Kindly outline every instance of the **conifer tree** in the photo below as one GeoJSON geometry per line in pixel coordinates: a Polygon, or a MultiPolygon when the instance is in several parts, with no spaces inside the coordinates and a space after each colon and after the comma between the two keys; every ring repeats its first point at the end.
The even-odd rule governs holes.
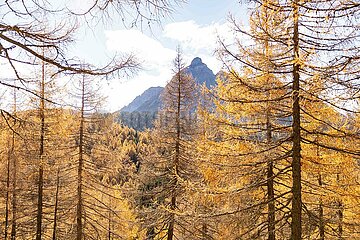
{"type": "MultiPolygon", "coordinates": [[[[254,41],[268,41],[275,50],[274,55],[268,57],[268,65],[272,66],[270,71],[278,80],[284,92],[283,97],[279,99],[279,104],[283,107],[280,112],[279,121],[283,118],[290,120],[290,124],[283,122],[281,127],[277,128],[282,130],[276,138],[286,136],[283,146],[285,154],[280,158],[291,163],[287,167],[291,167],[291,177],[285,177],[281,185],[291,191],[291,206],[290,210],[291,222],[291,239],[301,239],[303,235],[302,230],[303,226],[302,217],[307,206],[303,199],[302,183],[306,181],[302,176],[302,166],[307,163],[302,150],[306,144],[317,146],[323,151],[332,151],[346,153],[350,156],[359,154],[354,148],[334,145],[342,134],[351,137],[352,133],[336,126],[336,121],[322,121],[310,108],[310,103],[320,102],[325,105],[330,105],[336,110],[346,111],[342,104],[347,103],[353,99],[352,93],[358,90],[354,80],[359,68],[352,67],[359,61],[357,49],[359,40],[357,27],[358,21],[354,16],[359,10],[359,6],[350,1],[339,2],[335,1],[257,1],[255,11],[264,8],[254,21],[256,28],[252,31],[245,31],[234,22],[235,29],[241,34],[245,34],[254,41]],[[306,121],[321,122],[325,126],[316,130],[310,128],[306,121]],[[268,14],[269,19],[275,19],[269,27],[263,26],[261,17],[268,14]],[[325,133],[328,127],[336,131],[331,134],[325,133]],[[315,138],[320,135],[326,135],[330,138],[315,138]]],[[[229,66],[229,73],[242,84],[251,88],[253,80],[244,78],[242,73],[248,69],[252,72],[262,72],[266,69],[261,66],[262,59],[249,58],[241,52],[249,47],[239,44],[240,54],[235,52],[223,43],[221,53],[224,59],[230,58],[238,62],[243,68],[233,72],[233,66],[229,66]]],[[[269,89],[277,89],[267,83],[264,87],[269,94],[269,89]]],[[[253,102],[264,102],[257,95],[253,102]]],[[[322,114],[326,114],[324,107],[322,114]]],[[[287,202],[284,209],[288,209],[287,202]]]]}
{"type": "MultiPolygon", "coordinates": [[[[204,177],[208,184],[211,191],[218,195],[216,202],[225,207],[218,214],[224,222],[228,221],[233,223],[231,230],[227,233],[229,238],[237,237],[253,239],[258,238],[276,239],[276,232],[279,238],[287,237],[279,231],[287,228],[287,214],[289,189],[283,186],[286,182],[289,167],[286,161],[290,151],[287,142],[289,138],[289,116],[287,112],[290,95],[286,78],[280,75],[276,68],[276,59],[281,59],[283,55],[282,50],[270,36],[282,36],[285,22],[282,14],[271,10],[270,6],[278,1],[264,1],[263,5],[259,5],[252,10],[250,20],[250,30],[244,34],[258,34],[251,44],[236,46],[238,50],[236,54],[232,52],[223,43],[223,49],[219,49],[219,54],[225,61],[228,57],[233,58],[240,69],[236,71],[232,66],[228,66],[228,73],[224,73],[218,80],[218,87],[212,92],[214,106],[201,111],[205,129],[203,136],[200,140],[199,147],[204,157],[202,166],[204,177]],[[231,204],[226,196],[233,196],[231,204]]],[[[233,21],[235,29],[242,32],[241,28],[233,21]]],[[[220,226],[217,234],[221,235],[225,234],[220,226]]]]}
{"type": "Polygon", "coordinates": [[[147,239],[153,239],[157,235],[169,240],[180,238],[184,232],[188,230],[187,222],[179,213],[185,212],[188,207],[186,198],[187,184],[195,175],[193,167],[192,148],[191,144],[196,128],[196,123],[193,115],[194,101],[196,96],[197,88],[194,80],[184,72],[184,65],[179,47],[174,62],[174,76],[165,88],[163,95],[163,104],[155,124],[155,128],[152,134],[151,138],[153,146],[153,150],[141,164],[140,171],[144,179],[143,187],[142,208],[140,213],[147,229],[147,239]]]}

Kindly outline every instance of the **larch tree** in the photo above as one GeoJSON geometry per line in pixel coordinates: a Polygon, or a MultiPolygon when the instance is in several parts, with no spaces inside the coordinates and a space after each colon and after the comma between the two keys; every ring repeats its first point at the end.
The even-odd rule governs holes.
{"type": "MultiPolygon", "coordinates": [[[[133,1],[112,1],[108,0],[98,1],[91,1],[84,5],[80,8],[71,1],[66,1],[60,4],[55,2],[27,0],[25,1],[9,1],[0,5],[0,12],[5,16],[1,19],[0,26],[1,31],[0,38],[0,57],[5,60],[13,71],[15,78],[22,80],[26,79],[25,73],[21,72],[19,63],[31,66],[37,64],[40,60],[57,68],[58,72],[69,73],[77,73],[95,75],[110,75],[126,69],[137,67],[133,56],[129,56],[122,59],[114,59],[103,67],[92,67],[89,65],[80,64],[69,56],[65,51],[65,47],[73,40],[73,35],[77,33],[78,27],[78,21],[86,21],[88,25],[92,19],[98,20],[101,19],[109,21],[111,16],[115,16],[124,21],[124,24],[129,24],[133,26],[139,24],[157,22],[163,17],[171,13],[174,5],[183,1],[170,1],[166,0],[162,1],[149,0],[133,1]],[[43,55],[44,49],[54,54],[43,55]]],[[[1,82],[1,85],[14,87],[14,85],[7,82],[1,82]]],[[[17,88],[23,88],[17,85],[17,88]]]]}
{"type": "Polygon", "coordinates": [[[219,205],[217,213],[207,214],[209,218],[222,219],[218,221],[228,226],[226,232],[223,225],[218,225],[215,234],[232,238],[246,238],[251,239],[260,238],[273,239],[286,237],[290,189],[283,186],[288,183],[288,174],[290,170],[287,161],[290,151],[288,142],[290,138],[290,126],[288,107],[291,96],[286,78],[277,69],[277,61],[284,57],[282,50],[270,36],[282,36],[286,22],[282,14],[269,8],[278,1],[264,1],[263,5],[258,5],[251,11],[250,24],[250,30],[245,32],[232,18],[234,29],[240,34],[254,35],[252,43],[239,44],[233,47],[238,50],[235,54],[223,43],[223,48],[219,50],[219,55],[225,62],[229,59],[233,62],[218,80],[218,85],[210,94],[215,105],[202,109],[201,114],[205,130],[199,141],[199,148],[203,157],[202,172],[209,189],[209,198],[214,195],[214,208],[219,205]]]}
{"type": "Polygon", "coordinates": [[[40,102],[38,111],[39,111],[40,126],[39,130],[40,132],[39,136],[40,136],[39,140],[38,173],[38,180],[37,182],[38,186],[38,190],[37,197],[38,195],[37,204],[37,215],[36,236],[36,240],[42,240],[42,233],[43,203],[43,195],[44,175],[43,177],[44,171],[43,166],[45,158],[44,156],[45,140],[45,97],[45,63],[43,62],[41,66],[41,76],[39,94],[40,98],[39,99],[40,102]]]}
{"type": "MultiPolygon", "coordinates": [[[[83,76],[79,81],[79,85],[77,86],[79,94],[78,96],[80,104],[79,111],[78,128],[76,132],[76,140],[77,154],[74,163],[77,165],[76,182],[76,239],[81,240],[85,238],[86,234],[84,225],[89,224],[91,228],[95,227],[91,221],[96,222],[92,217],[86,214],[86,207],[92,207],[87,204],[97,199],[95,195],[88,192],[94,187],[93,178],[95,176],[89,176],[89,172],[93,167],[91,159],[91,152],[94,141],[94,132],[89,130],[94,120],[92,117],[100,100],[90,86],[91,80],[83,76]],[[86,199],[94,197],[96,199],[88,200],[86,199]]],[[[97,229],[95,229],[95,236],[99,234],[97,229]]]]}
{"type": "Polygon", "coordinates": [[[16,135],[19,134],[18,132],[20,125],[20,121],[16,117],[16,107],[17,103],[16,94],[16,89],[13,89],[13,98],[12,109],[11,113],[5,115],[3,112],[3,121],[0,128],[4,129],[2,138],[7,142],[2,145],[7,147],[1,150],[7,155],[1,157],[6,160],[6,175],[5,173],[6,178],[4,181],[6,185],[4,192],[5,196],[4,231],[4,239],[8,239],[8,235],[12,239],[14,239],[16,234],[16,205],[17,207],[16,200],[17,176],[17,172],[18,168],[17,163],[16,135]],[[6,131],[6,124],[8,128],[6,131]]]}
{"type": "Polygon", "coordinates": [[[157,236],[170,240],[180,238],[188,233],[189,224],[184,215],[190,206],[186,194],[189,188],[189,184],[195,175],[194,166],[194,160],[192,156],[192,146],[191,142],[196,131],[196,121],[194,118],[194,102],[196,98],[197,88],[195,81],[183,71],[185,67],[179,47],[174,62],[174,76],[166,86],[162,96],[163,102],[155,124],[155,128],[151,134],[151,142],[153,150],[148,153],[140,164],[140,171],[142,183],[140,187],[142,190],[140,215],[144,222],[144,227],[147,228],[147,239],[153,239],[157,236]]]}
{"type": "MultiPolygon", "coordinates": [[[[38,135],[33,133],[33,137],[40,137],[38,152],[39,157],[37,206],[36,229],[36,239],[44,239],[43,230],[49,230],[44,225],[44,201],[50,198],[44,199],[44,173],[43,162],[47,154],[44,148],[46,127],[45,120],[45,104],[49,99],[45,98],[44,91],[36,91],[28,87],[32,81],[23,70],[24,67],[35,67],[46,64],[54,68],[53,76],[60,74],[81,74],[97,76],[109,76],[124,73],[134,72],[140,66],[132,55],[113,59],[103,67],[89,67],[92,65],[80,64],[66,52],[66,48],[73,41],[79,25],[77,23],[85,18],[88,24],[90,18],[108,18],[113,11],[122,18],[125,24],[130,22],[133,26],[144,21],[151,22],[157,22],[164,16],[170,13],[174,3],[179,1],[154,1],[150,0],[138,1],[94,1],[81,10],[71,7],[72,2],[66,2],[67,7],[61,6],[55,2],[27,0],[25,1],[8,1],[0,4],[0,12],[4,15],[0,21],[0,56],[12,71],[12,78],[18,80],[22,84],[13,84],[7,79],[3,79],[0,84],[6,88],[11,87],[29,93],[33,96],[38,97],[40,102],[39,112],[41,129],[38,135]]],[[[53,238],[56,238],[57,219],[58,193],[61,180],[58,174],[56,184],[56,196],[54,218],[53,238]]],[[[28,153],[28,159],[35,151],[35,146],[24,144],[28,153]]],[[[22,212],[28,217],[34,213],[28,208],[29,212],[22,212]]],[[[33,229],[29,227],[24,234],[28,234],[33,229]]],[[[26,138],[32,135],[27,128],[26,138]]],[[[5,111],[1,110],[2,114],[4,118],[5,111]]],[[[32,173],[29,166],[26,170],[32,173]]],[[[32,226],[32,220],[27,223],[32,226]]],[[[31,115],[30,119],[36,121],[31,115]]],[[[29,187],[27,191],[33,191],[29,187]]],[[[30,173],[29,178],[34,176],[30,173]]],[[[26,199],[25,195],[22,200],[26,199]]]]}
{"type": "MultiPolygon", "coordinates": [[[[76,230],[73,237],[79,240],[90,238],[102,239],[133,238],[137,236],[136,220],[134,218],[135,215],[130,208],[129,202],[124,198],[122,188],[125,182],[129,181],[131,175],[136,169],[135,165],[131,158],[127,148],[127,141],[121,142],[120,132],[124,131],[119,125],[112,123],[112,119],[98,113],[97,110],[101,103],[101,99],[97,95],[97,90],[90,85],[95,80],[84,77],[79,82],[78,90],[80,95],[78,95],[80,107],[76,110],[78,119],[77,128],[73,135],[75,140],[76,152],[72,158],[73,169],[69,169],[76,180],[72,185],[76,191],[75,195],[76,207],[75,220],[76,230]]],[[[130,133],[125,137],[130,138],[130,133]]]]}
{"type": "MultiPolygon", "coordinates": [[[[268,13],[275,15],[273,23],[283,23],[279,25],[272,25],[269,29],[260,24],[262,15],[257,16],[258,28],[253,32],[245,31],[235,23],[235,30],[255,41],[264,40],[264,36],[277,50],[276,55],[269,59],[270,65],[274,67],[270,72],[276,75],[282,85],[288,86],[286,93],[289,100],[282,111],[284,117],[289,117],[291,129],[288,136],[288,142],[291,146],[288,157],[291,169],[291,177],[284,186],[291,189],[291,205],[290,209],[291,223],[291,233],[290,238],[295,240],[303,238],[302,232],[303,224],[302,220],[303,210],[307,208],[302,196],[304,192],[302,188],[304,181],[302,174],[302,166],[306,164],[306,160],[302,154],[302,150],[308,145],[319,146],[321,152],[329,150],[354,156],[358,155],[358,151],[348,145],[335,145],[340,137],[348,136],[355,136],[350,131],[346,131],[335,124],[339,121],[323,120],[316,117],[316,113],[310,111],[310,105],[319,102],[326,106],[330,106],[337,111],[352,111],[352,109],[344,106],[352,101],[358,88],[356,81],[359,70],[357,66],[359,60],[358,49],[359,43],[358,20],[355,16],[360,12],[359,4],[349,1],[315,1],[298,0],[294,1],[255,1],[256,6],[266,8],[268,13]],[[315,130],[310,128],[306,121],[321,122],[325,126],[315,130]],[[330,134],[325,133],[329,127],[336,132],[330,134]],[[319,134],[329,136],[326,138],[318,138],[319,134]]],[[[222,53],[225,60],[236,60],[240,66],[245,66],[255,72],[259,70],[262,59],[250,61],[223,43],[222,53]]],[[[251,84],[251,79],[244,84],[251,84]]],[[[327,108],[323,107],[323,115],[327,108]]],[[[260,99],[254,98],[253,103],[260,99]]],[[[230,69],[237,67],[233,64],[230,69]]]]}

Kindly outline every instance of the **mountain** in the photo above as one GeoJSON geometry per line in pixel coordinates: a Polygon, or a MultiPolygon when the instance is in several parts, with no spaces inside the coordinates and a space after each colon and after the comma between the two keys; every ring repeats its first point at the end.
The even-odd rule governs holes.
{"type": "Polygon", "coordinates": [[[194,58],[189,66],[185,68],[185,72],[191,75],[194,79],[197,84],[201,85],[205,83],[206,87],[210,89],[211,88],[216,85],[215,76],[212,70],[207,67],[207,65],[202,62],[201,58],[197,57],[195,58],[194,58]]]}
{"type": "MultiPolygon", "coordinates": [[[[130,104],[120,109],[120,112],[157,112],[161,103],[161,94],[164,88],[162,87],[151,87],[144,92],[140,95],[135,98],[130,104]]],[[[201,58],[197,57],[192,60],[191,64],[184,69],[185,72],[189,74],[194,78],[195,82],[201,85],[205,83],[206,87],[211,88],[216,85],[215,76],[212,70],[207,67],[207,65],[202,62],[201,58]]]]}
{"type": "Polygon", "coordinates": [[[140,95],[135,98],[130,104],[120,109],[120,112],[156,112],[160,103],[160,95],[164,88],[162,87],[151,87],[145,91],[140,95]]]}
{"type": "MultiPolygon", "coordinates": [[[[161,104],[161,94],[164,89],[163,87],[151,87],[135,98],[130,104],[115,112],[116,120],[124,124],[137,130],[143,130],[146,128],[152,127],[152,123],[161,104]]],[[[216,77],[211,69],[208,68],[206,64],[202,62],[201,58],[195,57],[192,61],[190,65],[183,70],[188,74],[192,76],[197,84],[201,85],[205,84],[206,87],[210,89],[216,85],[216,77]]]]}

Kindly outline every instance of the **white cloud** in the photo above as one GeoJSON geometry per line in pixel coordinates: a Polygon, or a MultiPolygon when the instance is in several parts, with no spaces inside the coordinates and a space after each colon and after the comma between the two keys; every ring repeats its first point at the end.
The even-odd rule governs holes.
{"type": "Polygon", "coordinates": [[[176,54],[174,49],[166,48],[163,44],[172,45],[171,40],[173,40],[181,45],[183,51],[185,63],[189,64],[194,57],[200,57],[206,65],[216,73],[221,67],[221,62],[214,57],[214,52],[217,46],[217,37],[218,33],[222,38],[228,39],[232,38],[232,34],[227,23],[223,24],[215,23],[208,25],[201,26],[193,21],[179,22],[165,25],[162,36],[157,36],[158,40],[154,39],[135,29],[126,30],[106,31],[105,34],[107,39],[106,44],[108,50],[123,53],[132,53],[143,62],[144,71],[141,71],[138,75],[131,79],[127,80],[114,80],[104,87],[103,91],[108,97],[106,106],[108,111],[115,111],[128,104],[136,97],[152,86],[165,86],[166,82],[170,80],[172,73],[172,62],[176,54]]]}
{"type": "Polygon", "coordinates": [[[222,24],[218,23],[214,23],[207,25],[202,26],[191,20],[191,21],[178,22],[167,24],[164,29],[164,36],[166,37],[180,42],[184,49],[189,48],[198,53],[205,51],[208,53],[213,53],[218,46],[218,35],[222,38],[226,39],[231,38],[232,34],[231,30],[228,23],[224,23],[222,24]]]}
{"type": "Polygon", "coordinates": [[[165,86],[166,82],[170,80],[172,74],[170,69],[164,69],[161,73],[157,75],[153,75],[148,72],[142,72],[135,77],[126,81],[122,80],[114,80],[107,85],[103,87],[102,91],[104,95],[108,96],[107,98],[106,109],[111,112],[116,111],[120,109],[124,106],[128,104],[137,96],[143,93],[147,89],[151,87],[161,86],[165,86]]]}
{"type": "Polygon", "coordinates": [[[160,70],[159,67],[164,67],[168,65],[172,60],[175,56],[175,51],[164,47],[160,42],[147,36],[139,30],[132,29],[126,30],[106,31],[105,33],[107,40],[107,49],[112,50],[118,51],[124,53],[131,53],[135,54],[138,59],[143,62],[143,66],[148,70],[160,70]]]}
{"type": "Polygon", "coordinates": [[[164,47],[161,42],[147,36],[139,30],[129,29],[131,30],[126,30],[106,31],[105,34],[107,39],[106,43],[108,50],[116,51],[122,53],[133,53],[142,63],[143,70],[131,79],[125,80],[114,80],[104,87],[103,91],[108,96],[107,103],[107,109],[111,111],[115,111],[131,102],[135,97],[143,92],[150,87],[155,86],[164,86],[171,77],[172,60],[174,59],[176,54],[174,50],[164,47]]]}

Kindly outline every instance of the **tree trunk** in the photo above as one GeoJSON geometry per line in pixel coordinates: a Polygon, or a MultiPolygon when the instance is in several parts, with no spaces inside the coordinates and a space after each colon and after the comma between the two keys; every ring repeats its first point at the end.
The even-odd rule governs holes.
{"type": "MultiPolygon", "coordinates": [[[[325,240],[325,228],[324,217],[323,200],[321,195],[320,194],[319,205],[319,214],[318,219],[319,225],[319,233],[320,237],[319,240],[325,240]]],[[[322,188],[323,187],[321,171],[319,171],[318,176],[318,183],[320,188],[322,188]]],[[[320,148],[321,147],[317,146],[316,154],[318,159],[320,159],[320,148]]]]}
{"type": "Polygon", "coordinates": [[[273,169],[273,161],[269,160],[267,164],[268,164],[267,169],[267,185],[268,205],[268,240],[275,240],[275,207],[274,200],[275,198],[274,189],[273,174],[274,176],[273,169]]]}
{"type": "Polygon", "coordinates": [[[40,85],[40,107],[39,112],[41,124],[40,133],[39,159],[38,180],[38,191],[37,214],[37,221],[36,240],[41,240],[42,238],[42,226],[43,204],[43,164],[44,146],[45,124],[45,117],[44,113],[45,107],[45,65],[46,64],[42,63],[42,77],[40,85]]]}
{"type": "MultiPolygon", "coordinates": [[[[273,160],[268,158],[267,163],[267,180],[268,212],[268,240],[275,240],[275,204],[274,181],[273,160]]],[[[270,120],[270,106],[267,106],[266,127],[267,143],[270,144],[272,143],[272,128],[270,120]]]]}
{"type": "MultiPolygon", "coordinates": [[[[168,233],[167,240],[172,240],[174,235],[174,228],[175,218],[174,213],[171,213],[171,216],[168,229],[168,233]]],[[[173,195],[171,198],[171,203],[170,208],[172,211],[175,210],[176,202],[176,197],[173,195]]]]}
{"type": "Polygon", "coordinates": [[[302,232],[301,226],[302,222],[301,217],[302,204],[301,195],[301,148],[300,141],[301,143],[300,126],[300,105],[299,101],[300,81],[300,66],[298,61],[299,55],[299,4],[297,0],[293,4],[293,19],[294,23],[293,41],[294,47],[293,80],[293,87],[292,91],[293,99],[292,118],[293,116],[292,137],[293,144],[292,151],[292,181],[293,179],[292,188],[292,202],[291,215],[292,219],[291,224],[291,240],[301,240],[302,232]]]}
{"type": "Polygon", "coordinates": [[[112,239],[112,235],[111,222],[112,224],[111,217],[112,217],[111,210],[109,210],[108,217],[108,240],[111,240],[112,239]]]}
{"type": "MultiPolygon", "coordinates": [[[[275,240],[275,207],[274,180],[273,161],[270,157],[267,161],[267,181],[268,211],[268,240],[275,240]]],[[[267,92],[266,114],[266,138],[267,144],[272,144],[272,135],[271,112],[271,108],[270,103],[271,97],[270,92],[267,92]]],[[[264,6],[265,16],[265,28],[267,32],[268,30],[268,10],[267,1],[264,6]]],[[[270,57],[269,42],[267,38],[265,40],[265,57],[270,57]]],[[[266,85],[272,84],[271,83],[269,78],[270,72],[267,65],[266,67],[266,85]]]]}
{"type": "MultiPolygon", "coordinates": [[[[176,200],[177,190],[176,192],[177,185],[178,169],[179,165],[180,151],[180,137],[181,129],[180,122],[181,100],[181,68],[180,63],[179,61],[178,63],[178,71],[177,76],[178,80],[177,93],[177,99],[176,120],[176,137],[175,146],[174,167],[174,182],[170,208],[174,212],[176,208],[176,200]]],[[[167,240],[172,240],[174,235],[175,214],[172,211],[169,225],[168,234],[167,240]]],[[[180,57],[179,55],[179,60],[180,62],[180,57]]]]}
{"type": "MultiPolygon", "coordinates": [[[[325,240],[325,231],[324,216],[323,207],[322,196],[320,196],[319,209],[319,232],[320,236],[319,240],[325,240]]],[[[319,173],[318,178],[318,182],[320,187],[322,187],[322,178],[321,173],[319,173]]]]}
{"type": "MultiPolygon", "coordinates": [[[[337,201],[337,208],[338,206],[337,212],[338,224],[337,228],[338,240],[342,240],[343,238],[343,211],[344,207],[342,201],[339,196],[339,199],[337,201]]],[[[340,184],[340,175],[338,172],[337,177],[337,182],[339,186],[340,184]]]]}
{"type": "Polygon", "coordinates": [[[6,191],[5,208],[5,212],[4,235],[4,239],[7,240],[9,221],[9,207],[10,183],[10,175],[11,173],[10,168],[12,156],[13,149],[13,145],[11,144],[10,143],[10,139],[8,142],[8,147],[7,166],[7,170],[6,187],[6,191]]]}
{"type": "MultiPolygon", "coordinates": [[[[11,240],[15,240],[16,236],[16,224],[17,202],[17,194],[16,190],[17,180],[17,162],[16,157],[17,156],[13,155],[13,163],[12,186],[12,221],[11,236],[11,240]]],[[[15,146],[15,134],[13,131],[12,136],[12,146],[15,146]]]]}
{"type": "Polygon", "coordinates": [[[58,168],[57,171],[56,189],[55,195],[55,199],[54,214],[53,233],[52,240],[56,240],[57,221],[58,204],[59,187],[60,176],[60,168],[58,168]]]}
{"type": "Polygon", "coordinates": [[[205,218],[202,224],[202,238],[203,240],[207,240],[209,238],[208,233],[208,227],[205,221],[206,221],[205,218]]]}
{"type": "Polygon", "coordinates": [[[82,83],[82,93],[80,119],[79,136],[79,152],[78,167],[77,198],[77,214],[76,218],[77,224],[77,240],[82,240],[83,232],[83,226],[82,222],[83,214],[83,202],[82,198],[83,168],[83,152],[84,138],[83,140],[84,134],[84,117],[85,95],[85,80],[83,76],[82,83]]]}
{"type": "MultiPolygon", "coordinates": [[[[10,238],[11,240],[15,240],[16,236],[16,214],[17,208],[16,210],[17,203],[16,199],[17,195],[16,189],[17,179],[17,166],[16,157],[14,153],[15,145],[15,134],[16,133],[12,132],[12,165],[13,163],[12,170],[12,213],[11,234],[10,238]]],[[[13,96],[14,103],[13,107],[13,111],[15,117],[17,109],[17,104],[16,89],[14,89],[13,96]]],[[[14,79],[14,86],[16,86],[16,82],[14,79]]]]}

